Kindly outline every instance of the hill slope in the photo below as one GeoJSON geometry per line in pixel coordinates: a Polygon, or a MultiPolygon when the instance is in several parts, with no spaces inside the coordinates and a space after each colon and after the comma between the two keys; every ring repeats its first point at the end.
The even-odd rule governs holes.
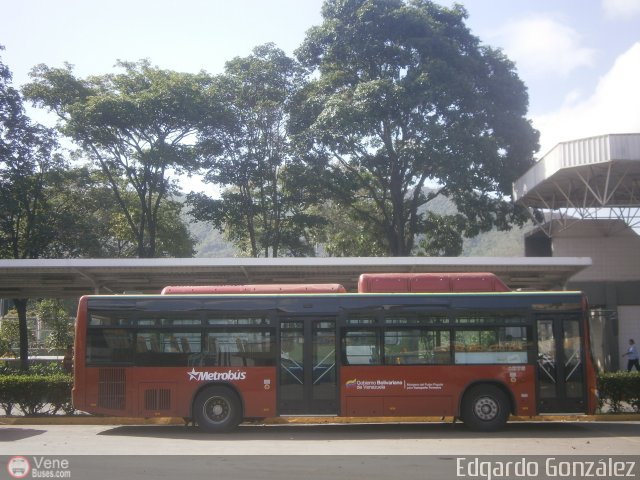
{"type": "MultiPolygon", "coordinates": [[[[465,240],[463,244],[463,251],[461,256],[469,257],[474,256],[516,257],[524,256],[524,235],[533,228],[533,224],[527,224],[523,228],[515,227],[511,231],[503,232],[495,230],[481,234],[474,238],[465,240]]],[[[188,223],[192,235],[196,240],[196,257],[206,258],[227,257],[235,257],[239,253],[232,245],[224,240],[222,233],[214,229],[208,224],[194,221],[185,214],[184,220],[188,223]]],[[[455,212],[455,206],[445,198],[438,197],[427,204],[429,209],[439,214],[450,214],[455,212]]]]}

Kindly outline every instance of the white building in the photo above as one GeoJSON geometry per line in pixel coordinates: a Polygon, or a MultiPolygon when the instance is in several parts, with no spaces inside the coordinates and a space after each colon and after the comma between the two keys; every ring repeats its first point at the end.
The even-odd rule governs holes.
{"type": "Polygon", "coordinates": [[[602,368],[612,371],[624,366],[620,359],[630,337],[640,341],[640,237],[638,233],[640,225],[640,134],[617,134],[564,142],[556,146],[514,184],[514,197],[517,202],[530,208],[535,217],[535,211],[542,212],[546,220],[538,223],[538,229],[528,235],[525,241],[526,255],[530,257],[590,257],[593,265],[572,276],[566,288],[579,289],[587,293],[593,312],[592,328],[596,359],[602,368]]]}

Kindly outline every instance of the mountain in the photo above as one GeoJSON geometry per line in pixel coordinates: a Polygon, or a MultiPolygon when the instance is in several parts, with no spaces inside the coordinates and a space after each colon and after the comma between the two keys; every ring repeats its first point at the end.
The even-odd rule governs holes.
{"type": "Polygon", "coordinates": [[[191,221],[189,227],[191,234],[196,240],[196,257],[202,258],[237,257],[237,251],[234,246],[224,240],[222,233],[216,230],[208,223],[191,221]]]}
{"type": "MultiPolygon", "coordinates": [[[[485,256],[506,257],[520,257],[525,255],[524,242],[525,235],[534,228],[533,224],[530,222],[521,227],[515,227],[508,231],[499,231],[495,229],[472,238],[463,240],[463,248],[461,256],[466,257],[470,257],[474,256],[479,257],[485,256]]],[[[427,209],[441,215],[450,215],[456,213],[456,206],[444,196],[440,195],[423,207],[424,211],[427,209]]],[[[429,193],[429,189],[425,189],[425,194],[429,193]]]]}
{"type": "Polygon", "coordinates": [[[528,223],[523,228],[515,227],[509,231],[503,232],[495,230],[481,234],[474,238],[464,240],[462,256],[467,257],[478,256],[501,257],[521,257],[525,256],[524,241],[525,235],[534,228],[533,224],[528,223]]]}
{"type": "MultiPolygon", "coordinates": [[[[526,233],[533,229],[533,225],[530,223],[521,228],[515,227],[509,231],[503,232],[495,230],[481,234],[474,238],[464,240],[462,256],[466,257],[479,256],[514,257],[524,256],[524,238],[526,233]]],[[[238,255],[237,250],[223,238],[223,234],[206,223],[196,222],[185,213],[183,219],[188,223],[192,235],[196,240],[196,257],[205,258],[234,257],[238,255]]],[[[438,196],[424,207],[439,214],[450,214],[455,212],[455,207],[446,197],[438,196]]]]}

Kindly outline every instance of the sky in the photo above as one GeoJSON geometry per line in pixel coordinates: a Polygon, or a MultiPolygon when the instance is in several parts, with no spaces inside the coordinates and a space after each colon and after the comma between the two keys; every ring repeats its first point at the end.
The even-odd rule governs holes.
{"type": "MultiPolygon", "coordinates": [[[[0,43],[7,49],[0,54],[13,73],[16,87],[28,82],[30,69],[41,62],[52,67],[72,63],[78,76],[111,73],[117,60],[135,61],[146,57],[158,67],[187,72],[206,71],[213,74],[222,72],[225,62],[237,56],[247,56],[256,45],[272,42],[291,55],[302,42],[308,28],[321,23],[322,0],[112,0],[105,2],[86,0],[0,0],[0,43]]],[[[458,0],[468,11],[467,25],[483,44],[502,49],[516,65],[519,76],[527,86],[529,94],[529,118],[541,134],[540,157],[559,142],[608,133],[640,133],[640,0],[458,0]]],[[[437,0],[441,5],[451,6],[453,1],[437,0]]]]}

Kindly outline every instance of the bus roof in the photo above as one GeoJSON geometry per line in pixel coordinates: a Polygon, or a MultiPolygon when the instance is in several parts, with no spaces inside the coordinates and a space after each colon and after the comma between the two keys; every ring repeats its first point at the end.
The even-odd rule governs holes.
{"type": "Polygon", "coordinates": [[[196,286],[168,286],[163,289],[161,295],[191,294],[308,294],[331,293],[346,293],[346,289],[341,284],[268,284],[266,285],[230,285],[196,286]]]}
{"type": "Polygon", "coordinates": [[[358,286],[358,293],[436,293],[459,292],[469,293],[476,292],[507,292],[511,290],[493,273],[463,272],[465,273],[414,273],[362,274],[359,279],[358,286]]]}
{"type": "MultiPolygon", "coordinates": [[[[494,274],[485,272],[459,272],[457,273],[368,273],[360,275],[358,285],[358,293],[434,293],[463,292],[467,293],[478,292],[507,292],[511,290],[494,274]]],[[[294,294],[347,293],[346,289],[341,284],[262,284],[250,285],[215,285],[193,286],[166,286],[160,293],[164,295],[187,294],[294,294]]]]}

